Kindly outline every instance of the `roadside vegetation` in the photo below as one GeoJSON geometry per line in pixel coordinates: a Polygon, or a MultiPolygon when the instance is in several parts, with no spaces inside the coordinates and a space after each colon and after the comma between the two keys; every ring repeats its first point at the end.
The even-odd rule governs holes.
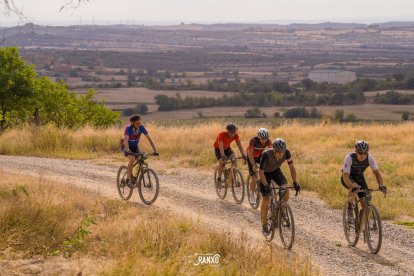
{"type": "MultiPolygon", "coordinates": [[[[267,127],[270,131],[271,138],[283,137],[287,142],[288,147],[292,152],[298,172],[300,182],[306,190],[316,191],[331,207],[341,208],[347,191],[339,183],[344,156],[352,151],[356,140],[365,139],[371,144],[371,151],[378,163],[390,192],[385,200],[378,194],[374,196],[374,200],[384,218],[394,218],[400,216],[414,217],[414,208],[412,204],[414,191],[411,184],[414,180],[414,147],[414,124],[409,122],[400,124],[342,124],[325,122],[317,124],[288,123],[277,126],[265,122],[260,124],[238,124],[243,146],[246,147],[250,138],[256,135],[257,127],[267,127]]],[[[78,159],[97,159],[110,157],[119,162],[125,161],[118,148],[123,129],[118,127],[104,129],[88,128],[73,130],[63,128],[59,129],[51,125],[40,127],[29,127],[12,129],[5,132],[0,136],[0,154],[15,155],[26,155],[78,159]]],[[[218,132],[224,130],[225,121],[216,122],[207,120],[199,123],[165,125],[145,124],[157,146],[163,166],[213,169],[215,162],[212,146],[218,132]]],[[[376,187],[374,176],[368,168],[367,179],[370,186],[376,187]]],[[[141,143],[142,151],[150,151],[150,146],[144,138],[141,143]]]]}
{"type": "Polygon", "coordinates": [[[34,258],[41,258],[52,263],[62,257],[73,259],[88,259],[88,269],[94,269],[89,273],[111,275],[199,274],[208,275],[239,274],[280,275],[314,275],[309,259],[289,254],[285,250],[256,244],[254,248],[245,237],[206,228],[185,218],[172,216],[166,211],[138,207],[121,201],[105,198],[94,193],[67,185],[6,173],[0,171],[0,250],[2,254],[2,260],[34,258]],[[222,256],[219,265],[205,265],[195,266],[197,253],[217,253],[222,256]]]}

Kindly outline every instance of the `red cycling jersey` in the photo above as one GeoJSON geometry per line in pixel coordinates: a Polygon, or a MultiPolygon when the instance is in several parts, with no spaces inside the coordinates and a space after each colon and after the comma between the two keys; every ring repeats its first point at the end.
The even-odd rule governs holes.
{"type": "Polygon", "coordinates": [[[260,139],[257,137],[255,137],[251,139],[249,145],[247,149],[247,153],[250,150],[248,149],[253,148],[253,157],[256,158],[260,157],[260,156],[266,147],[271,148],[272,148],[272,143],[269,138],[268,140],[264,143],[266,144],[261,144],[260,139]]]}
{"type": "Polygon", "coordinates": [[[230,144],[234,141],[240,141],[239,135],[237,133],[232,137],[229,136],[227,132],[228,131],[224,131],[220,133],[219,133],[215,141],[214,146],[215,148],[219,149],[219,141],[222,141],[223,143],[223,149],[225,150],[229,148],[230,148],[230,144]]]}

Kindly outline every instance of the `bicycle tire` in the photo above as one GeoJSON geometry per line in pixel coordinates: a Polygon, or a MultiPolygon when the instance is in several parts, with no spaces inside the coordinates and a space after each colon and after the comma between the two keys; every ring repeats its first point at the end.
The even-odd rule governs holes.
{"type": "Polygon", "coordinates": [[[244,179],[242,173],[236,168],[234,168],[233,171],[234,174],[232,186],[232,191],[233,197],[236,203],[238,204],[242,204],[245,196],[245,190],[244,179]]]}
{"type": "Polygon", "coordinates": [[[368,208],[366,224],[365,228],[367,240],[366,241],[369,249],[372,254],[376,254],[380,251],[382,243],[382,228],[381,217],[380,219],[379,213],[376,207],[372,205],[371,204],[368,208]],[[378,237],[376,246],[374,246],[372,237],[372,233],[377,232],[378,237]],[[372,216],[374,223],[375,224],[371,224],[370,217],[372,216]]]}
{"type": "Polygon", "coordinates": [[[268,211],[268,226],[269,232],[270,232],[268,236],[264,236],[266,240],[267,241],[269,242],[273,240],[275,233],[275,227],[278,222],[277,221],[277,215],[278,211],[275,205],[274,204],[270,204],[268,211]]]}
{"type": "Polygon", "coordinates": [[[358,224],[359,217],[358,212],[358,208],[356,204],[355,205],[352,209],[353,209],[353,217],[348,219],[348,207],[350,203],[347,201],[344,206],[343,211],[343,222],[344,234],[349,246],[354,246],[358,243],[359,237],[359,222],[358,224]],[[354,222],[349,222],[351,220],[354,222]]]}
{"type": "Polygon", "coordinates": [[[215,189],[217,194],[220,199],[224,199],[226,197],[227,193],[227,187],[226,183],[227,179],[224,176],[224,172],[223,175],[224,179],[224,183],[218,183],[217,179],[218,169],[219,168],[216,168],[214,174],[214,183],[215,189]]]}
{"type": "Polygon", "coordinates": [[[290,207],[287,203],[283,202],[282,202],[279,207],[279,214],[278,223],[280,238],[282,242],[282,243],[286,249],[291,249],[294,243],[295,237],[295,227],[293,213],[290,207]],[[285,208],[287,211],[287,222],[286,220],[283,216],[282,212],[284,211],[285,208]],[[284,233],[288,234],[286,237],[284,233]],[[289,237],[289,239],[286,238],[289,237]]]}
{"type": "Polygon", "coordinates": [[[128,200],[131,198],[133,191],[133,187],[126,186],[125,181],[126,183],[127,171],[127,167],[125,166],[120,166],[119,170],[118,168],[117,179],[117,189],[120,196],[122,200],[128,200]]]}
{"type": "Polygon", "coordinates": [[[159,192],[159,180],[157,175],[153,169],[148,168],[144,168],[141,172],[139,179],[138,185],[138,189],[139,195],[143,203],[147,205],[151,205],[157,199],[159,192]],[[147,199],[144,195],[144,191],[155,191],[154,195],[147,199]],[[152,173],[152,177],[150,176],[152,173]]]}
{"type": "Polygon", "coordinates": [[[249,174],[247,179],[246,186],[246,193],[248,200],[248,201],[250,205],[253,209],[257,209],[260,205],[260,199],[259,182],[260,181],[259,179],[257,180],[255,189],[254,194],[256,194],[256,200],[255,202],[251,202],[250,199],[251,194],[250,189],[250,182],[251,177],[249,174]]]}

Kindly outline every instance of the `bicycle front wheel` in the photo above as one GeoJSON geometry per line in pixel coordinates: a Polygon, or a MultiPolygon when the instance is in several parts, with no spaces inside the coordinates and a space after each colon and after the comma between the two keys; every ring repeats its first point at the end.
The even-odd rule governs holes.
{"type": "Polygon", "coordinates": [[[250,187],[251,177],[250,174],[247,179],[246,186],[246,192],[250,206],[254,209],[257,209],[260,204],[260,199],[259,184],[259,180],[256,181],[254,190],[252,191],[250,191],[250,187]]]}
{"type": "Polygon", "coordinates": [[[365,230],[366,231],[367,243],[369,249],[372,254],[377,254],[380,250],[382,242],[382,226],[381,219],[379,215],[378,211],[375,206],[372,205],[368,207],[368,209],[367,218],[365,230]]]}
{"type": "Polygon", "coordinates": [[[117,176],[117,189],[121,199],[126,200],[130,199],[130,198],[132,195],[133,191],[133,187],[128,186],[127,183],[127,167],[125,166],[121,166],[118,171],[117,176]]]}
{"type": "Polygon", "coordinates": [[[295,234],[295,229],[294,222],[293,213],[290,207],[287,203],[282,202],[280,205],[279,210],[279,216],[278,220],[279,232],[282,243],[283,244],[285,248],[290,249],[292,248],[294,242],[295,234]]]}
{"type": "Polygon", "coordinates": [[[277,209],[275,205],[271,203],[269,207],[267,216],[268,218],[267,222],[267,226],[269,230],[269,235],[265,236],[266,241],[270,242],[271,241],[273,240],[275,232],[275,229],[278,223],[278,216],[277,209]]]}
{"type": "Polygon", "coordinates": [[[159,191],[159,182],[158,177],[154,170],[153,170],[149,168],[144,168],[141,173],[139,180],[138,189],[139,195],[143,203],[149,205],[151,204],[157,199],[159,191]]]}
{"type": "Polygon", "coordinates": [[[234,199],[236,203],[240,204],[243,202],[245,194],[245,190],[244,179],[241,173],[238,169],[235,168],[233,171],[233,176],[232,191],[234,199]]]}
{"type": "Polygon", "coordinates": [[[357,204],[351,203],[347,201],[344,206],[343,211],[343,223],[344,233],[347,241],[350,246],[354,246],[357,244],[359,237],[359,231],[358,220],[359,220],[357,204]]]}
{"type": "MultiPolygon", "coordinates": [[[[227,193],[227,186],[226,184],[227,180],[224,176],[223,179],[225,180],[220,181],[222,182],[217,181],[218,173],[218,168],[216,168],[214,173],[214,177],[215,189],[217,194],[220,199],[224,199],[226,197],[227,193]]],[[[224,175],[224,173],[222,174],[224,175]]]]}

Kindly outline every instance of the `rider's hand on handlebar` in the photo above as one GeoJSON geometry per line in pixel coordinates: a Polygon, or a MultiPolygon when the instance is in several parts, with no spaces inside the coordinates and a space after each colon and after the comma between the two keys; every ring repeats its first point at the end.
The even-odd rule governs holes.
{"type": "Polygon", "coordinates": [[[352,193],[356,193],[354,192],[358,190],[359,189],[360,189],[361,186],[357,185],[356,184],[356,188],[355,185],[351,190],[352,193]]]}
{"type": "Polygon", "coordinates": [[[296,192],[299,193],[300,189],[301,189],[300,184],[295,181],[294,180],[293,185],[294,187],[296,192]]]}
{"type": "Polygon", "coordinates": [[[247,160],[247,157],[243,152],[242,157],[246,163],[247,160]]]}
{"type": "Polygon", "coordinates": [[[387,190],[386,186],[382,185],[380,185],[379,188],[381,191],[382,192],[385,194],[387,194],[387,190]]]}
{"type": "Polygon", "coordinates": [[[266,193],[270,193],[271,192],[271,188],[270,184],[266,184],[268,185],[264,185],[265,191],[266,193]]]}
{"type": "Polygon", "coordinates": [[[221,161],[226,161],[227,158],[224,156],[222,158],[221,156],[221,161]]]}
{"type": "Polygon", "coordinates": [[[153,155],[155,156],[159,156],[159,153],[155,151],[154,151],[153,155]]]}

